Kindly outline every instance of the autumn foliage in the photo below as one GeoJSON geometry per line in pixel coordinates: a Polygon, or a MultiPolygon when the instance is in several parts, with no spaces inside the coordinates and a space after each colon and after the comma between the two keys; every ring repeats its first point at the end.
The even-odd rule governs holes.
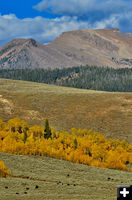
{"type": "Polygon", "coordinates": [[[2,177],[7,178],[10,174],[10,173],[7,169],[4,162],[2,161],[0,161],[0,177],[2,177]]]}
{"type": "Polygon", "coordinates": [[[128,163],[132,164],[132,145],[128,144],[124,139],[123,141],[117,140],[110,140],[106,139],[102,134],[96,133],[91,130],[83,129],[84,130],[72,128],[70,132],[63,131],[57,132],[55,131],[54,127],[49,127],[49,123],[47,119],[45,126],[41,127],[35,125],[31,127],[24,121],[17,118],[13,119],[9,120],[7,124],[0,120],[0,152],[5,152],[15,154],[31,155],[48,156],[60,159],[62,159],[78,163],[105,168],[124,170],[129,171],[129,169],[127,166],[128,163]]]}

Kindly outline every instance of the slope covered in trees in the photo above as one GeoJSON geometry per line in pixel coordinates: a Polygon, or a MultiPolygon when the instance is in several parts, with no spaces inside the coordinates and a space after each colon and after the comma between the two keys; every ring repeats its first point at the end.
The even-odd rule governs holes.
{"type": "Polygon", "coordinates": [[[37,82],[44,83],[53,84],[78,88],[88,89],[95,90],[110,91],[131,92],[132,92],[132,69],[127,68],[117,69],[107,67],[85,66],[79,66],[81,67],[76,67],[64,69],[47,70],[41,69],[24,69],[8,70],[10,69],[4,70],[0,70],[0,78],[6,78],[20,80],[32,81],[37,82]]]}
{"type": "Polygon", "coordinates": [[[104,138],[104,136],[91,130],[83,129],[84,130],[72,128],[70,132],[62,131],[56,132],[54,127],[50,127],[47,119],[45,125],[46,126],[41,127],[37,125],[31,127],[24,121],[17,118],[9,120],[7,124],[1,120],[0,123],[0,152],[5,152],[14,154],[33,155],[48,156],[56,158],[70,161],[83,164],[105,168],[109,168],[129,171],[130,170],[127,166],[127,164],[132,164],[132,145],[128,144],[124,139],[123,141],[117,140],[109,140],[104,138]]]}

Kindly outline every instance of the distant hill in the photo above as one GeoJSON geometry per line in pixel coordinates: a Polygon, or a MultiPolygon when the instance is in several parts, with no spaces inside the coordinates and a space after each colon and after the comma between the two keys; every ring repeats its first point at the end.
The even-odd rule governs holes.
{"type": "Polygon", "coordinates": [[[132,33],[120,33],[119,29],[103,29],[99,30],[81,29],[81,30],[65,32],[63,33],[57,38],[53,42],[43,45],[33,39],[17,39],[13,40],[7,44],[0,48],[0,68],[4,69],[21,68],[42,68],[47,69],[64,68],[83,65],[108,66],[117,68],[128,67],[132,67],[132,33]]]}

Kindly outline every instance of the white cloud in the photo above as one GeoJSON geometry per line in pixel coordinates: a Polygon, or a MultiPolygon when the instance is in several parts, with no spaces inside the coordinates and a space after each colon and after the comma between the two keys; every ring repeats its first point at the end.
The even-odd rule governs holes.
{"type": "Polygon", "coordinates": [[[9,41],[15,38],[33,38],[43,43],[48,42],[53,40],[63,32],[73,30],[84,28],[88,28],[90,26],[88,22],[79,21],[78,22],[77,17],[69,17],[64,16],[59,18],[49,19],[41,17],[29,18],[20,19],[15,16],[14,14],[9,14],[11,15],[0,15],[0,46],[9,41]]]}
{"type": "Polygon", "coordinates": [[[93,28],[100,29],[107,28],[105,27],[114,28],[118,28],[121,26],[119,24],[121,16],[119,15],[114,14],[112,15],[108,18],[100,21],[95,22],[93,28]]]}
{"type": "Polygon", "coordinates": [[[52,41],[57,37],[63,32],[85,28],[93,28],[97,29],[111,27],[116,28],[120,28],[122,32],[132,32],[132,13],[128,12],[123,15],[121,14],[112,14],[109,16],[102,19],[96,19],[93,23],[89,20],[85,20],[81,19],[79,20],[77,16],[64,16],[58,17],[51,19],[45,18],[38,16],[34,18],[27,18],[21,19],[17,18],[14,14],[4,15],[0,15],[0,46],[15,38],[33,38],[37,40],[42,43],[46,43],[52,41]]]}
{"type": "Polygon", "coordinates": [[[117,13],[130,11],[132,8],[132,4],[131,0],[90,0],[62,0],[58,2],[58,0],[42,0],[40,3],[33,7],[36,9],[40,11],[44,11],[49,12],[53,14],[67,15],[74,16],[81,16],[90,14],[94,13],[95,16],[97,11],[98,14],[99,13],[101,13],[102,17],[110,15],[116,13],[117,15],[117,13]]]}
{"type": "Polygon", "coordinates": [[[132,1],[130,0],[99,0],[101,1],[95,0],[61,0],[58,4],[58,0],[41,0],[41,2],[35,6],[34,7],[35,9],[49,13],[50,13],[55,16],[57,15],[55,14],[62,16],[77,17],[77,21],[86,22],[88,22],[89,26],[89,28],[102,28],[111,27],[120,28],[122,33],[123,32],[132,32],[132,13],[131,15],[132,7],[132,1]]]}

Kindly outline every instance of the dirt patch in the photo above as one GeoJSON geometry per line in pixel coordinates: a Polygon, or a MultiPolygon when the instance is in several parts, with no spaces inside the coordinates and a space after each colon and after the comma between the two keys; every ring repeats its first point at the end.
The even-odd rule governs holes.
{"type": "Polygon", "coordinates": [[[3,108],[7,113],[11,115],[13,110],[13,103],[10,101],[2,97],[4,96],[0,95],[0,103],[2,103],[3,107],[3,108]]]}
{"type": "Polygon", "coordinates": [[[40,113],[38,111],[32,110],[25,110],[24,112],[25,114],[24,115],[27,120],[31,119],[34,120],[42,118],[41,117],[40,113]]]}

